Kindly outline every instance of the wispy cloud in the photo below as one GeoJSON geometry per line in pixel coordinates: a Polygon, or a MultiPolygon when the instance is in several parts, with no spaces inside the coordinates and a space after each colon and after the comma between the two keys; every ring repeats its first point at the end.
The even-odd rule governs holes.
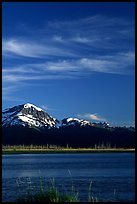
{"type": "Polygon", "coordinates": [[[16,39],[13,39],[3,40],[2,46],[2,50],[3,56],[8,56],[13,55],[11,56],[17,55],[23,57],[40,58],[45,59],[43,58],[48,58],[52,56],[56,56],[65,57],[63,56],[75,57],[75,54],[71,51],[70,53],[70,51],[63,48],[60,48],[50,43],[50,44],[45,42],[44,44],[41,42],[34,41],[34,42],[30,40],[21,39],[21,40],[14,38],[16,39]]]}
{"type": "Polygon", "coordinates": [[[42,75],[36,76],[31,76],[23,75],[25,76],[17,75],[12,75],[8,74],[8,75],[3,76],[3,81],[5,80],[7,82],[17,82],[26,81],[30,81],[34,80],[36,81],[44,80],[48,79],[46,80],[56,79],[54,80],[59,79],[76,79],[76,78],[75,76],[71,76],[70,74],[70,76],[62,75],[49,75],[45,76],[47,75],[43,76],[42,75]]]}
{"type": "MultiPolygon", "coordinates": [[[[71,39],[71,40],[75,42],[82,43],[86,43],[86,44],[91,42],[91,39],[90,39],[86,37],[83,37],[77,36],[71,39]]],[[[95,40],[95,39],[94,38],[94,40],[95,40]]],[[[93,40],[92,39],[92,41],[93,41],[93,40]]]]}
{"type": "Polygon", "coordinates": [[[8,84],[7,86],[7,83],[5,87],[5,84],[3,88],[2,86],[2,100],[17,101],[23,101],[19,98],[14,96],[14,94],[18,89],[19,88],[15,85],[8,84]]]}
{"type": "Polygon", "coordinates": [[[133,52],[128,52],[124,53],[118,53],[113,55],[101,56],[91,56],[91,58],[86,58],[74,59],[70,60],[70,59],[65,60],[51,61],[47,61],[43,63],[27,64],[25,64],[13,67],[9,67],[3,68],[3,81],[8,81],[13,82],[17,81],[32,80],[53,79],[73,79],[88,75],[97,72],[95,73],[99,73],[126,74],[133,74],[134,72],[134,61],[135,57],[133,52]]]}
{"type": "Polygon", "coordinates": [[[52,40],[60,43],[64,43],[64,38],[63,40],[62,36],[56,35],[54,36],[53,36],[52,40]]]}
{"type": "Polygon", "coordinates": [[[43,110],[47,111],[48,110],[55,110],[55,109],[50,107],[47,105],[42,105],[40,106],[43,110]]]}
{"type": "Polygon", "coordinates": [[[47,30],[49,28],[51,32],[51,35],[53,30],[56,30],[56,33],[62,33],[62,36],[57,34],[55,38],[57,41],[73,43],[73,46],[78,43],[88,45],[94,48],[107,49],[105,48],[114,49],[121,48],[123,47],[125,49],[127,45],[134,47],[133,43],[128,43],[130,39],[134,38],[133,29],[134,31],[134,21],[115,17],[109,17],[100,15],[96,15],[94,16],[90,16],[86,18],[69,21],[58,21],[50,22],[49,21],[47,30]]]}
{"type": "Polygon", "coordinates": [[[31,27],[31,30],[27,25],[27,35],[8,38],[4,38],[2,44],[3,65],[2,72],[3,94],[8,92],[8,88],[11,93],[15,91],[17,86],[19,89],[21,82],[25,83],[33,81],[37,84],[42,80],[44,84],[47,80],[70,79],[78,79],[94,73],[121,74],[134,74],[135,59],[134,48],[134,24],[133,20],[114,18],[98,15],[90,16],[86,18],[78,19],[70,21],[47,21],[43,27],[37,29],[31,27]],[[26,59],[31,61],[33,63],[27,63],[26,59]],[[35,29],[35,38],[33,34],[34,32],[35,29]],[[13,60],[9,60],[11,56],[13,60]]]}
{"type": "Polygon", "coordinates": [[[88,113],[84,113],[86,114],[79,114],[76,116],[82,119],[85,119],[99,121],[108,121],[106,119],[99,116],[97,115],[99,114],[93,113],[95,114],[88,113]]]}
{"type": "Polygon", "coordinates": [[[49,108],[45,105],[41,105],[41,108],[45,110],[49,110],[49,108]]]}
{"type": "Polygon", "coordinates": [[[84,58],[72,60],[69,59],[65,60],[51,61],[47,61],[43,63],[28,64],[24,64],[17,66],[17,65],[13,67],[9,66],[5,68],[3,66],[2,72],[2,76],[3,90],[2,88],[3,99],[12,99],[12,94],[13,94],[21,88],[23,87],[21,83],[27,83],[27,86],[31,86],[32,82],[36,83],[35,84],[35,85],[39,85],[39,83],[49,83],[46,81],[53,80],[57,80],[61,79],[64,80],[68,79],[71,80],[78,79],[80,78],[89,76],[91,74],[96,73],[119,74],[134,74],[134,53],[132,52],[129,52],[125,53],[117,53],[116,55],[100,56],[93,56],[90,58],[84,58]]]}
{"type": "Polygon", "coordinates": [[[46,25],[41,28],[36,29],[37,28],[26,29],[30,31],[30,36],[28,32],[26,36],[21,36],[15,37],[8,39],[3,39],[2,47],[4,56],[12,55],[26,57],[41,58],[45,58],[53,56],[74,57],[78,57],[90,55],[94,50],[94,54],[95,53],[105,50],[105,52],[109,52],[109,50],[117,51],[118,50],[123,51],[121,50],[127,49],[134,50],[134,22],[131,20],[116,18],[111,18],[106,16],[97,15],[93,16],[90,16],[86,18],[69,21],[54,21],[46,22],[46,25]],[[35,36],[37,37],[32,37],[33,29],[35,29],[35,36]]]}

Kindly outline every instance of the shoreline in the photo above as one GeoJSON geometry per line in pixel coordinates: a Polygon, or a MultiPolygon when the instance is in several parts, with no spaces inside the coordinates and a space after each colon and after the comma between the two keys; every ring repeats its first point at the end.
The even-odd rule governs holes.
{"type": "Polygon", "coordinates": [[[89,148],[66,148],[58,149],[54,148],[48,149],[32,149],[34,148],[30,149],[29,148],[19,149],[15,149],[9,148],[11,149],[2,149],[2,155],[7,154],[61,154],[68,153],[66,154],[77,153],[127,153],[125,152],[129,153],[133,153],[135,152],[135,148],[107,148],[109,149],[105,148],[103,149],[99,148],[101,149],[89,148]]]}

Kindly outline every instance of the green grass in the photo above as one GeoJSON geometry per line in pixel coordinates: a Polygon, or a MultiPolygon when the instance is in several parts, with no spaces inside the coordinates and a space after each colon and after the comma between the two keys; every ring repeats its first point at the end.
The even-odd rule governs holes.
{"type": "MultiPolygon", "coordinates": [[[[63,190],[62,191],[62,192],[59,191],[55,184],[54,177],[51,181],[52,186],[45,186],[43,183],[42,178],[40,178],[40,184],[35,191],[32,187],[31,189],[31,181],[29,181],[28,185],[28,189],[26,193],[14,201],[17,202],[82,202],[79,197],[80,197],[79,193],[78,192],[74,187],[72,177],[71,180],[71,185],[69,193],[63,190]]],[[[93,195],[92,190],[92,180],[89,184],[89,188],[87,185],[87,197],[84,202],[111,202],[115,202],[114,198],[110,199],[107,201],[106,200],[104,201],[93,195]]],[[[71,173],[69,170],[70,175],[71,177],[71,173]]],[[[18,186],[19,188],[19,185],[18,186]]]]}
{"type": "Polygon", "coordinates": [[[34,154],[38,154],[42,153],[45,154],[54,153],[52,154],[61,153],[99,153],[116,152],[135,152],[135,149],[133,148],[74,148],[56,147],[52,147],[52,148],[36,146],[37,147],[26,146],[22,147],[16,146],[11,147],[13,146],[6,147],[8,146],[3,146],[2,149],[2,154],[30,154],[28,153],[34,154]]]}
{"type": "MultiPolygon", "coordinates": [[[[32,189],[30,185],[31,182],[28,183],[28,190],[25,195],[18,198],[15,202],[79,202],[78,195],[79,194],[75,193],[74,186],[72,186],[71,191],[70,193],[61,193],[57,188],[55,185],[54,177],[51,181],[51,186],[44,186],[43,183],[42,178],[40,178],[40,189],[34,190],[36,191],[32,190],[32,189]]],[[[19,185],[18,186],[19,188],[19,185]]]]}
{"type": "Polygon", "coordinates": [[[51,188],[47,191],[42,191],[38,192],[35,194],[29,194],[23,198],[23,197],[16,200],[16,202],[78,202],[78,199],[73,195],[64,195],[59,192],[56,188],[51,188]]]}

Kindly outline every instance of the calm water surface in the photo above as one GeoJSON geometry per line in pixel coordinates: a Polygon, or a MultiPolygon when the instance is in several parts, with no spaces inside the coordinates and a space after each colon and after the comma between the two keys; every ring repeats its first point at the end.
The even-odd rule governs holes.
{"type": "Polygon", "coordinates": [[[31,190],[35,192],[40,189],[40,182],[44,187],[51,186],[55,181],[55,184],[61,192],[67,193],[71,191],[73,186],[81,201],[88,201],[89,185],[92,180],[91,195],[105,201],[111,200],[125,202],[129,201],[134,202],[135,200],[135,153],[96,153],[84,154],[80,154],[29,154],[7,155],[2,155],[2,202],[14,201],[18,197],[25,194],[27,190],[31,190]]]}

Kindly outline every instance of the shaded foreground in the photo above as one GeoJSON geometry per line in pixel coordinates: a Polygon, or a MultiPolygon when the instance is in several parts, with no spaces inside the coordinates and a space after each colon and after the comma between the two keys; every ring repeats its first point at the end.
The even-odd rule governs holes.
{"type": "Polygon", "coordinates": [[[29,194],[24,197],[21,197],[14,202],[78,202],[78,200],[76,196],[74,195],[64,195],[60,193],[59,192],[56,188],[51,188],[47,191],[44,191],[42,190],[39,192],[35,194],[29,194]]]}
{"type": "MultiPolygon", "coordinates": [[[[79,194],[78,192],[72,184],[70,192],[63,193],[59,191],[55,185],[55,182],[53,177],[51,184],[53,186],[49,186],[48,189],[43,186],[41,178],[40,181],[40,190],[36,192],[32,191],[31,192],[31,188],[29,188],[30,190],[26,192],[26,195],[20,197],[14,202],[81,202],[81,200],[79,198],[79,194]]],[[[89,185],[88,192],[88,196],[85,202],[99,202],[102,200],[100,200],[96,197],[92,196],[91,190],[92,180],[89,185]]],[[[112,199],[111,201],[113,201],[112,199]]]]}
{"type": "MultiPolygon", "coordinates": [[[[72,194],[64,195],[60,193],[59,192],[56,188],[51,188],[46,192],[42,191],[33,195],[34,194],[30,195],[28,194],[26,197],[17,199],[15,202],[80,202],[80,201],[77,196],[78,195],[72,194]]],[[[99,202],[99,200],[95,197],[96,198],[92,197],[89,196],[88,201],[89,202],[99,202]]]]}

